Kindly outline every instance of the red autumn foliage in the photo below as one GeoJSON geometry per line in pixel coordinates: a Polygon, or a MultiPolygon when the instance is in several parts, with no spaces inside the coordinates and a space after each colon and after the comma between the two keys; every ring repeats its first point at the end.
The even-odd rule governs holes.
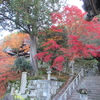
{"type": "Polygon", "coordinates": [[[41,53],[36,53],[38,54],[34,56],[38,59],[44,58],[43,57],[48,53],[46,52],[39,52],[41,53]]]}
{"type": "Polygon", "coordinates": [[[23,57],[25,53],[29,52],[30,48],[30,43],[29,42],[30,38],[28,34],[20,33],[14,33],[10,35],[9,35],[4,38],[3,48],[5,49],[9,48],[12,50],[10,50],[6,53],[11,53],[12,52],[18,55],[18,56],[23,55],[23,57]]]}
{"type": "Polygon", "coordinates": [[[63,67],[63,63],[65,60],[66,59],[62,56],[59,56],[55,58],[53,63],[51,67],[51,68],[54,67],[58,67],[56,68],[58,71],[62,71],[63,67]]]}
{"type": "Polygon", "coordinates": [[[62,70],[63,65],[62,62],[64,62],[64,57],[59,55],[59,56],[57,52],[58,52],[59,48],[61,47],[61,45],[59,45],[54,40],[49,41],[43,44],[44,47],[44,51],[39,53],[35,56],[37,59],[42,59],[45,62],[51,63],[53,61],[53,63],[51,64],[51,69],[52,67],[55,67],[56,69],[60,71],[62,70]],[[54,61],[53,60],[54,60],[54,61]]]}
{"type": "Polygon", "coordinates": [[[67,50],[68,56],[69,56],[71,60],[76,58],[80,58],[84,57],[85,58],[89,58],[91,55],[95,57],[97,56],[97,53],[95,52],[97,48],[98,47],[94,44],[85,44],[81,41],[79,40],[79,36],[71,35],[67,36],[69,37],[68,44],[66,44],[70,46],[66,49],[69,49],[67,50]]]}
{"type": "Polygon", "coordinates": [[[54,50],[61,48],[59,47],[61,46],[57,44],[54,40],[51,40],[43,44],[43,46],[49,46],[43,50],[51,50],[49,49],[54,50]]]}
{"type": "Polygon", "coordinates": [[[16,74],[18,73],[15,71],[10,71],[12,70],[12,66],[14,63],[15,58],[10,56],[4,52],[3,53],[2,46],[1,44],[0,49],[0,99],[6,92],[6,90],[8,81],[12,80],[16,80],[16,79],[20,78],[20,74],[16,74]]]}
{"type": "MultiPolygon", "coordinates": [[[[54,26],[56,27],[56,30],[58,26],[61,26],[61,27],[63,26],[64,28],[62,30],[67,36],[71,34],[77,35],[83,37],[81,39],[84,39],[83,41],[88,41],[90,38],[95,37],[95,36],[99,38],[100,37],[100,25],[99,24],[100,24],[100,22],[98,21],[98,18],[94,17],[94,19],[91,22],[87,22],[87,21],[83,20],[83,17],[86,13],[83,13],[78,7],[75,6],[72,6],[70,7],[70,6],[66,6],[66,7],[65,6],[62,12],[55,12],[51,14],[52,23],[53,23],[53,28],[54,26]],[[58,25],[58,26],[55,26],[55,25],[58,25]],[[85,35],[85,38],[84,38],[85,35]],[[59,16],[61,16],[59,17],[59,16]],[[86,37],[87,36],[87,37],[86,37]]],[[[52,26],[51,26],[52,27],[52,26]]],[[[58,28],[59,29],[59,28],[58,28]]]]}
{"type": "Polygon", "coordinates": [[[43,58],[44,63],[45,62],[49,62],[53,59],[50,58],[54,55],[52,53],[47,55],[43,58]]]}
{"type": "Polygon", "coordinates": [[[53,25],[52,24],[51,29],[52,31],[57,32],[62,32],[64,30],[57,28],[59,27],[57,27],[53,25]]]}
{"type": "Polygon", "coordinates": [[[8,84],[7,86],[8,81],[11,81],[20,79],[21,74],[19,74],[15,71],[11,71],[11,68],[9,67],[0,67],[0,98],[4,95],[5,95],[7,88],[8,84]]]}
{"type": "Polygon", "coordinates": [[[53,25],[51,26],[51,30],[53,31],[61,34],[62,32],[65,33],[66,37],[67,38],[65,42],[66,42],[66,47],[63,47],[60,43],[60,45],[56,43],[53,39],[50,41],[48,41],[42,45],[44,51],[36,55],[38,59],[41,59],[46,62],[52,62],[51,64],[51,68],[54,67],[55,67],[60,71],[62,70],[64,61],[67,61],[65,60],[67,57],[67,60],[73,60],[79,58],[87,58],[91,56],[98,57],[96,56],[100,56],[97,51],[100,47],[96,43],[92,43],[90,42],[99,38],[97,37],[100,37],[100,23],[96,17],[90,22],[85,22],[87,21],[83,20],[83,17],[85,13],[82,13],[82,11],[76,7],[74,6],[68,7],[70,6],[66,6],[62,12],[55,12],[51,14],[51,17],[53,25]],[[48,59],[48,60],[45,61],[46,55],[48,59]],[[62,25],[64,27],[61,29],[62,25]],[[59,26],[54,26],[57,25],[59,26]],[[48,56],[49,55],[51,56],[48,56]]]}
{"type": "Polygon", "coordinates": [[[4,96],[6,92],[7,88],[8,85],[6,84],[10,81],[16,80],[20,79],[21,74],[20,72],[18,73],[17,71],[13,71],[12,68],[13,64],[14,66],[14,62],[16,58],[16,57],[11,56],[5,52],[4,51],[3,49],[7,47],[13,50],[9,51],[11,52],[15,52],[20,53],[20,51],[24,51],[22,52],[25,53],[29,51],[30,44],[27,42],[29,39],[29,35],[27,34],[20,33],[16,34],[13,34],[5,37],[4,41],[3,39],[4,43],[0,45],[0,98],[4,96]]]}

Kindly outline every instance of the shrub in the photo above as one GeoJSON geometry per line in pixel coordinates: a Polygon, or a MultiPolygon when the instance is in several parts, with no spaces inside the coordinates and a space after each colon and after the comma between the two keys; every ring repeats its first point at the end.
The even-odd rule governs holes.
{"type": "Polygon", "coordinates": [[[23,57],[19,57],[21,58],[17,58],[15,61],[14,66],[15,64],[15,68],[18,72],[19,70],[24,71],[29,71],[33,68],[32,67],[28,61],[25,61],[27,60],[23,57]]]}

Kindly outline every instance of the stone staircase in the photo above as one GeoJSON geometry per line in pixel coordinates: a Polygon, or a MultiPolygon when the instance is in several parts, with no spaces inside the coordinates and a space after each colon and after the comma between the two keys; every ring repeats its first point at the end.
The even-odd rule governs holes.
{"type": "Polygon", "coordinates": [[[80,100],[80,94],[76,91],[77,89],[81,88],[84,83],[84,89],[85,87],[88,91],[88,95],[87,93],[88,97],[88,100],[100,100],[100,76],[86,76],[88,77],[84,77],[76,89],[76,90],[74,90],[72,94],[68,99],[69,100],[80,100]]]}

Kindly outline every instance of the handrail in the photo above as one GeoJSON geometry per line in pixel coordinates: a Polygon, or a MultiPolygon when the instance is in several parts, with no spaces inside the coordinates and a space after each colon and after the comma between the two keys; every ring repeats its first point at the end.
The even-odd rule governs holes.
{"type": "Polygon", "coordinates": [[[58,95],[57,95],[51,100],[68,100],[68,97],[71,96],[71,95],[73,91],[79,83],[79,82],[84,75],[83,73],[83,69],[82,69],[72,82],[71,82],[67,88],[63,93],[59,95],[59,92],[58,95]]]}

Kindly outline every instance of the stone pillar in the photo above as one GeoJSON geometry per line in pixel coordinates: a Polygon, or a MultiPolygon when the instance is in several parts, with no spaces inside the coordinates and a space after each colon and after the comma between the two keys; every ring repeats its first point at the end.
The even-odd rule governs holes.
{"type": "Polygon", "coordinates": [[[76,85],[78,85],[78,77],[76,77],[76,85]]]}
{"type": "Polygon", "coordinates": [[[80,100],[88,100],[88,96],[85,94],[80,94],[80,100]]]}
{"type": "Polygon", "coordinates": [[[21,82],[20,91],[21,94],[24,94],[25,92],[27,81],[27,72],[22,72],[21,82]]]}
{"type": "Polygon", "coordinates": [[[71,95],[71,87],[69,87],[69,95],[71,95]]]}
{"type": "Polygon", "coordinates": [[[47,94],[47,100],[51,100],[51,87],[50,83],[51,75],[52,72],[50,71],[53,70],[49,67],[47,70],[48,78],[47,77],[48,81],[48,85],[47,94]]]}
{"type": "Polygon", "coordinates": [[[11,88],[11,83],[9,81],[8,84],[7,90],[9,91],[11,88]]]}
{"type": "Polygon", "coordinates": [[[47,94],[47,100],[51,100],[51,89],[50,80],[48,80],[48,84],[46,85],[48,85],[47,94]]]}
{"type": "Polygon", "coordinates": [[[64,99],[62,100],[67,100],[67,93],[64,94],[64,99]]]}
{"type": "Polygon", "coordinates": [[[82,67],[82,78],[84,75],[84,69],[82,67]]]}
{"type": "Polygon", "coordinates": [[[75,83],[73,81],[73,89],[75,89],[75,83]]]}
{"type": "Polygon", "coordinates": [[[11,89],[11,95],[14,95],[15,93],[15,89],[14,84],[13,82],[11,89]]]}

